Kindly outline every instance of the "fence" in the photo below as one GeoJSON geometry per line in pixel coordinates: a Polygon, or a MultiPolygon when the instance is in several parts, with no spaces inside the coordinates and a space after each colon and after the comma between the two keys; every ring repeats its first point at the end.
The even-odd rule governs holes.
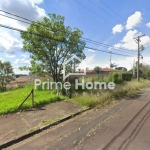
{"type": "Polygon", "coordinates": [[[30,93],[28,95],[19,106],[16,110],[17,111],[18,111],[28,98],[32,95],[32,107],[34,107],[34,89],[32,89],[30,93]]]}

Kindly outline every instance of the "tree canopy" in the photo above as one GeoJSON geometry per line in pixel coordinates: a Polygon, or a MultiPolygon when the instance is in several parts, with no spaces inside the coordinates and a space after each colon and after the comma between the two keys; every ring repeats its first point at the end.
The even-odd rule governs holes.
{"type": "Polygon", "coordinates": [[[117,67],[117,64],[113,63],[111,63],[110,65],[110,69],[111,68],[117,67]]]}
{"type": "MultiPolygon", "coordinates": [[[[85,59],[85,55],[83,52],[85,44],[85,43],[81,38],[83,32],[77,28],[72,29],[70,26],[65,26],[64,23],[64,17],[60,15],[52,14],[47,15],[42,21],[38,21],[33,23],[27,28],[27,32],[23,32],[22,31],[21,36],[23,40],[23,51],[28,52],[30,53],[31,61],[31,67],[23,67],[20,69],[27,69],[34,74],[42,74],[44,70],[46,72],[51,73],[52,76],[54,81],[58,81],[63,68],[63,63],[73,56],[74,55],[75,55],[81,59],[85,59]]],[[[73,61],[68,65],[72,65],[76,66],[79,62],[77,61],[73,61]]]]}
{"type": "Polygon", "coordinates": [[[3,62],[0,60],[0,91],[5,91],[6,89],[6,84],[10,82],[13,78],[14,74],[12,66],[10,62],[9,61],[3,62]]]}
{"type": "Polygon", "coordinates": [[[97,66],[94,68],[94,70],[98,75],[100,73],[101,69],[101,67],[97,66]]]}

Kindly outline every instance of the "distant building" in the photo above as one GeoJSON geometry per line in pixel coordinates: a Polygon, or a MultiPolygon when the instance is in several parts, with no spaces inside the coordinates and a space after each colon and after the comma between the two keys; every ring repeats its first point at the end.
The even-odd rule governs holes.
{"type": "MultiPolygon", "coordinates": [[[[107,68],[103,68],[99,71],[101,72],[98,74],[93,70],[86,70],[86,75],[94,75],[105,76],[109,74],[111,72],[115,72],[116,70],[117,69],[107,68]]],[[[79,73],[83,73],[84,70],[78,70],[80,71],[76,71],[79,73]]]]}
{"type": "Polygon", "coordinates": [[[15,78],[24,77],[29,76],[26,74],[15,74],[14,76],[15,78]]]}
{"type": "MultiPolygon", "coordinates": [[[[86,70],[86,74],[88,75],[89,74],[95,74],[94,70],[86,70]]],[[[83,73],[85,71],[83,70],[80,70],[76,72],[80,73],[83,73]]]]}
{"type": "Polygon", "coordinates": [[[102,68],[100,73],[102,76],[106,76],[107,75],[111,72],[115,72],[116,70],[117,69],[109,68],[102,68]]]}
{"type": "Polygon", "coordinates": [[[127,68],[123,67],[118,67],[114,69],[122,71],[126,72],[127,70],[127,68]]]}

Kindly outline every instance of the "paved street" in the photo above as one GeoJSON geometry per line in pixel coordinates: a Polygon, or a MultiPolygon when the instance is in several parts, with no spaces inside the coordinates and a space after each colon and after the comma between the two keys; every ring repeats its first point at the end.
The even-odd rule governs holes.
{"type": "Polygon", "coordinates": [[[70,149],[75,150],[150,150],[150,117],[149,119],[150,113],[150,88],[145,89],[147,90],[140,91],[136,98],[128,99],[112,103],[109,105],[104,107],[97,110],[91,110],[84,113],[56,126],[44,131],[43,132],[23,141],[12,146],[7,149],[23,150],[30,149],[42,150],[46,149],[53,150],[66,150],[70,149]]]}

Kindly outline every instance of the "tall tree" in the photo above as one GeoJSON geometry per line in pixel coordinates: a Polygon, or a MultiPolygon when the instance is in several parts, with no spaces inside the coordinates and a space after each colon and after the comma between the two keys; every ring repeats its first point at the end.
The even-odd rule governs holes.
{"type": "MultiPolygon", "coordinates": [[[[85,42],[84,41],[80,39],[83,33],[82,31],[77,28],[71,29],[71,27],[69,26],[65,26],[64,23],[64,17],[60,15],[53,14],[49,14],[49,15],[42,20],[43,21],[38,21],[31,24],[27,29],[28,32],[23,32],[22,31],[21,36],[23,40],[23,49],[25,52],[29,52],[31,55],[31,68],[27,68],[32,72],[37,73],[42,73],[43,67],[44,65],[44,70],[52,74],[53,79],[54,81],[58,81],[63,68],[63,63],[73,56],[74,55],[78,56],[81,59],[85,59],[85,55],[83,52],[85,44],[85,42]]],[[[80,62],[72,60],[69,65],[74,64],[74,67],[75,66],[80,62]]]]}
{"type": "Polygon", "coordinates": [[[14,74],[13,69],[11,63],[7,61],[5,62],[0,61],[0,91],[5,91],[6,89],[6,84],[8,84],[13,78],[14,74]]]}

